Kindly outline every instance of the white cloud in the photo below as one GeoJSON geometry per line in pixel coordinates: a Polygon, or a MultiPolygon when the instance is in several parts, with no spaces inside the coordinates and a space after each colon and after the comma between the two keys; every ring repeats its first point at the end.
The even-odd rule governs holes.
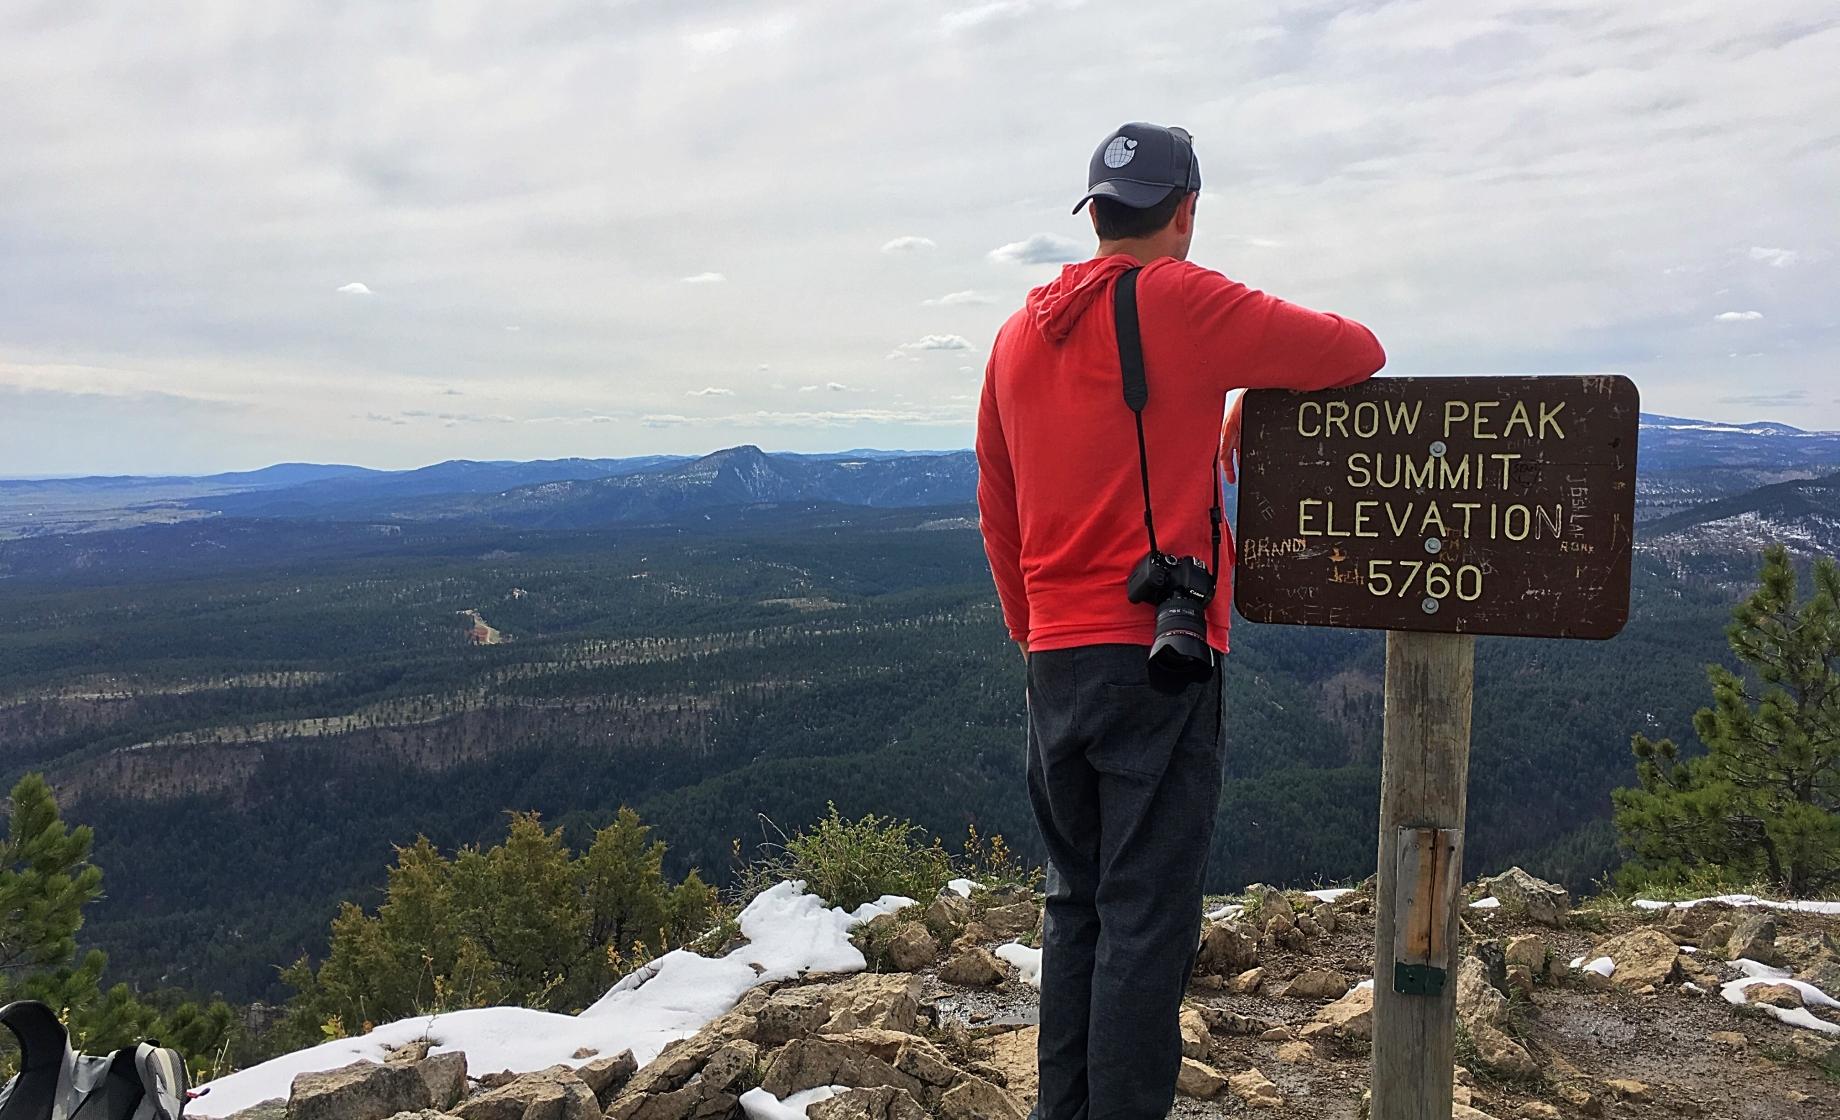
{"type": "Polygon", "coordinates": [[[891,239],[881,246],[882,253],[895,254],[931,250],[937,248],[936,242],[926,237],[911,235],[905,235],[891,239]]]}
{"type": "Polygon", "coordinates": [[[696,390],[687,391],[686,395],[697,397],[708,397],[731,396],[735,394],[732,389],[711,386],[696,390]]]}
{"type": "Polygon", "coordinates": [[[516,333],[521,332],[522,328],[516,325],[504,325],[503,330],[507,332],[516,333]]]}
{"type": "Polygon", "coordinates": [[[725,283],[727,278],[723,273],[710,271],[687,276],[682,278],[681,283],[696,285],[725,283]]]}
{"type": "Polygon", "coordinates": [[[992,261],[1026,264],[1066,263],[1085,259],[1089,254],[1081,244],[1064,237],[1047,233],[1039,233],[1024,240],[1003,245],[991,251],[988,256],[992,261]]]}
{"type": "Polygon", "coordinates": [[[370,295],[375,293],[367,285],[361,282],[350,282],[336,289],[337,293],[359,295],[370,295]]]}
{"type": "Polygon", "coordinates": [[[939,297],[922,301],[922,306],[945,306],[984,305],[994,302],[992,297],[975,290],[966,290],[948,293],[939,297]]]}
{"type": "Polygon", "coordinates": [[[849,391],[849,386],[835,381],[826,382],[826,389],[833,392],[842,392],[849,391]]]}
{"type": "Polygon", "coordinates": [[[1793,265],[1801,260],[1802,254],[1794,250],[1764,247],[1753,247],[1748,251],[1751,260],[1776,268],[1785,268],[1793,265]]]}
{"type": "Polygon", "coordinates": [[[967,351],[975,349],[971,343],[963,337],[955,334],[943,335],[929,334],[917,340],[901,344],[887,356],[891,359],[910,358],[927,351],[967,351]]]}
{"type": "Polygon", "coordinates": [[[1744,322],[1760,320],[1764,318],[1763,313],[1753,310],[1744,310],[1740,311],[1725,311],[1714,316],[1715,321],[1724,322],[1744,322]]]}

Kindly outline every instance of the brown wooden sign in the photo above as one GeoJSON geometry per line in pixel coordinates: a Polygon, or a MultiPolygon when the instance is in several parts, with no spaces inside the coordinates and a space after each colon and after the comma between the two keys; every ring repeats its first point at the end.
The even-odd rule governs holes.
{"type": "Polygon", "coordinates": [[[1315,393],[1251,390],[1244,403],[1235,601],[1241,615],[1260,622],[1415,631],[1607,639],[1620,631],[1628,616],[1639,402],[1635,385],[1623,376],[1591,376],[1380,378],[1346,389],[1315,393]]]}

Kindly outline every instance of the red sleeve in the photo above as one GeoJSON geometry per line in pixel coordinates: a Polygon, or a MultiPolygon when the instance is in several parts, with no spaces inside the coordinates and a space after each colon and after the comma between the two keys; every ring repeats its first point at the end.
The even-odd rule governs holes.
{"type": "Polygon", "coordinates": [[[976,453],[978,464],[978,501],[983,542],[1001,602],[1003,616],[1011,638],[1019,643],[1028,641],[1029,615],[1020,562],[1020,530],[1017,510],[1014,473],[998,412],[994,388],[994,352],[987,368],[977,424],[976,453]]]}
{"type": "Polygon", "coordinates": [[[1183,303],[1202,372],[1218,382],[1223,391],[1239,387],[1311,390],[1341,387],[1365,380],[1386,364],[1384,350],[1367,327],[1339,315],[1311,310],[1248,287],[1211,270],[1193,267],[1183,270],[1183,303]]]}

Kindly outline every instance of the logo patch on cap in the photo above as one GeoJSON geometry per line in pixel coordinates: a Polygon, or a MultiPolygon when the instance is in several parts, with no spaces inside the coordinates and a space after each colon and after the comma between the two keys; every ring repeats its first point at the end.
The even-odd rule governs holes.
{"type": "Polygon", "coordinates": [[[1107,167],[1115,169],[1120,168],[1130,163],[1134,156],[1138,141],[1121,135],[1114,138],[1107,146],[1104,152],[1103,161],[1107,167]]]}

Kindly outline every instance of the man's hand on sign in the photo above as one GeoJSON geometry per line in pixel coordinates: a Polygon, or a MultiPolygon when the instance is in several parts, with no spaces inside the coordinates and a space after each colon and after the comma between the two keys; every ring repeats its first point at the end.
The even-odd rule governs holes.
{"type": "Polygon", "coordinates": [[[1223,424],[1220,449],[1220,463],[1227,483],[1237,483],[1237,460],[1240,447],[1242,406],[1246,394],[1242,391],[1230,397],[1227,404],[1223,424]]]}

